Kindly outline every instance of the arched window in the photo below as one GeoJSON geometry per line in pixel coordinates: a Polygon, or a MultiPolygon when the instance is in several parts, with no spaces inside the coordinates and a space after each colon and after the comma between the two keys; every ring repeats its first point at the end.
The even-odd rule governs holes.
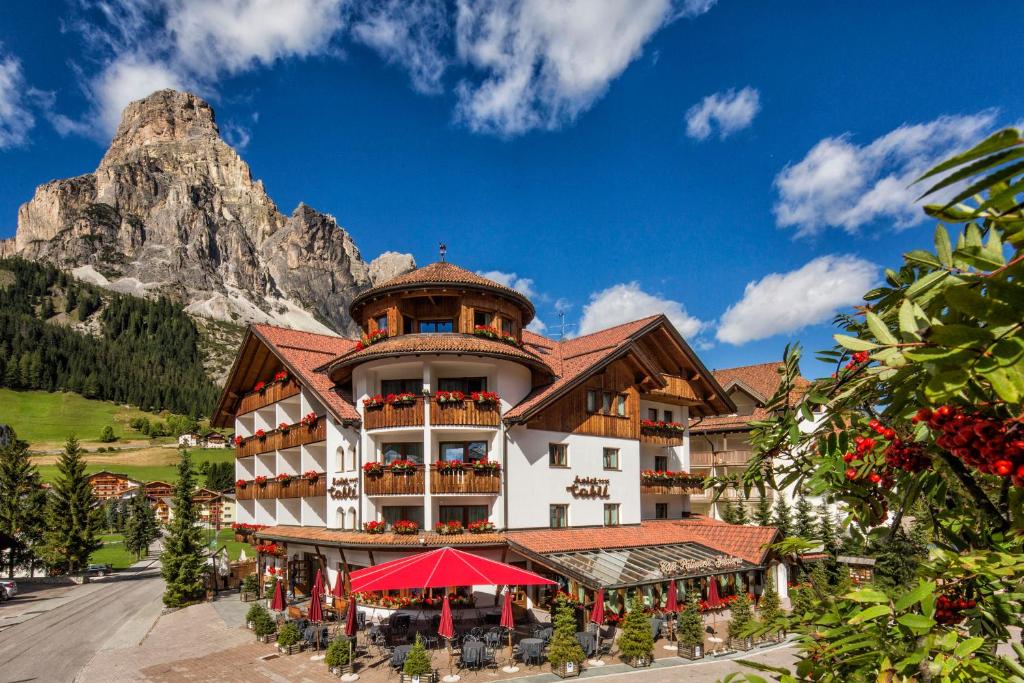
{"type": "Polygon", "coordinates": [[[354,444],[350,445],[348,453],[349,453],[348,471],[353,471],[357,469],[357,461],[356,448],[354,444]]]}
{"type": "Polygon", "coordinates": [[[335,527],[339,529],[345,529],[345,510],[342,508],[338,508],[336,512],[336,518],[335,527]]]}
{"type": "Polygon", "coordinates": [[[353,530],[357,530],[357,515],[355,507],[349,507],[349,528],[353,530]]]}

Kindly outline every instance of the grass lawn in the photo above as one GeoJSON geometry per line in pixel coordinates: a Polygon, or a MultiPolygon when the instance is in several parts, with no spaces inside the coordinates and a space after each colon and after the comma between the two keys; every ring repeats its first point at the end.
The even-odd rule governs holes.
{"type": "Polygon", "coordinates": [[[110,564],[115,569],[123,569],[128,567],[136,561],[135,557],[124,548],[123,541],[123,535],[119,534],[107,534],[100,537],[104,544],[101,548],[93,553],[90,557],[90,563],[101,564],[110,564]]]}
{"type": "MultiPolygon", "coordinates": [[[[166,449],[166,463],[159,464],[134,465],[124,461],[127,453],[118,455],[117,462],[104,462],[109,454],[87,454],[87,474],[103,470],[125,474],[132,478],[143,482],[156,481],[164,481],[173,484],[177,479],[177,465],[178,451],[174,449],[166,449]]],[[[212,462],[234,462],[234,448],[224,449],[190,449],[194,469],[203,461],[212,462]]],[[[56,465],[46,464],[37,467],[44,482],[53,482],[58,474],[56,465]]],[[[205,478],[197,473],[196,480],[197,486],[205,486],[205,478]]]]}
{"type": "Polygon", "coordinates": [[[244,549],[248,558],[253,558],[255,554],[255,549],[247,543],[238,542],[234,540],[234,531],[229,528],[222,530],[218,533],[216,547],[226,546],[231,561],[235,561],[239,559],[241,550],[244,549]]]}

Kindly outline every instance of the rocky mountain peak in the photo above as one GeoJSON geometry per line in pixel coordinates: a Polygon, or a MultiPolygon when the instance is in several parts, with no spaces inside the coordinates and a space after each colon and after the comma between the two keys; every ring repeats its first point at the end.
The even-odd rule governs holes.
{"type": "Polygon", "coordinates": [[[123,159],[132,152],[148,145],[163,143],[173,143],[185,141],[212,143],[220,139],[213,108],[205,101],[193,94],[166,89],[155,92],[146,98],[130,103],[125,109],[110,147],[101,163],[101,167],[115,160],[123,159]]]}

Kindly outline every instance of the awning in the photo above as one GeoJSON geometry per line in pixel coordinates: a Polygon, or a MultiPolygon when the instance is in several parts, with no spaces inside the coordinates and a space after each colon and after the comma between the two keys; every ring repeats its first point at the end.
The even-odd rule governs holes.
{"type": "Polygon", "coordinates": [[[576,580],[592,589],[607,588],[612,589],[689,578],[758,569],[757,565],[697,543],[688,543],[615,549],[599,549],[541,554],[525,551],[527,556],[554,571],[576,580]]]}

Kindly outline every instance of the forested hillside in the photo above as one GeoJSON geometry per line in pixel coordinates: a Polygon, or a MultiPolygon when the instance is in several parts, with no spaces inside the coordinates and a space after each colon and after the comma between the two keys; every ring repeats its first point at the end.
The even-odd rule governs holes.
{"type": "Polygon", "coordinates": [[[12,258],[0,260],[0,385],[15,389],[70,390],[88,397],[127,403],[151,410],[167,410],[193,416],[208,415],[218,391],[204,370],[197,327],[181,307],[164,298],[150,300],[110,292],[79,281],[52,266],[12,258]]]}

